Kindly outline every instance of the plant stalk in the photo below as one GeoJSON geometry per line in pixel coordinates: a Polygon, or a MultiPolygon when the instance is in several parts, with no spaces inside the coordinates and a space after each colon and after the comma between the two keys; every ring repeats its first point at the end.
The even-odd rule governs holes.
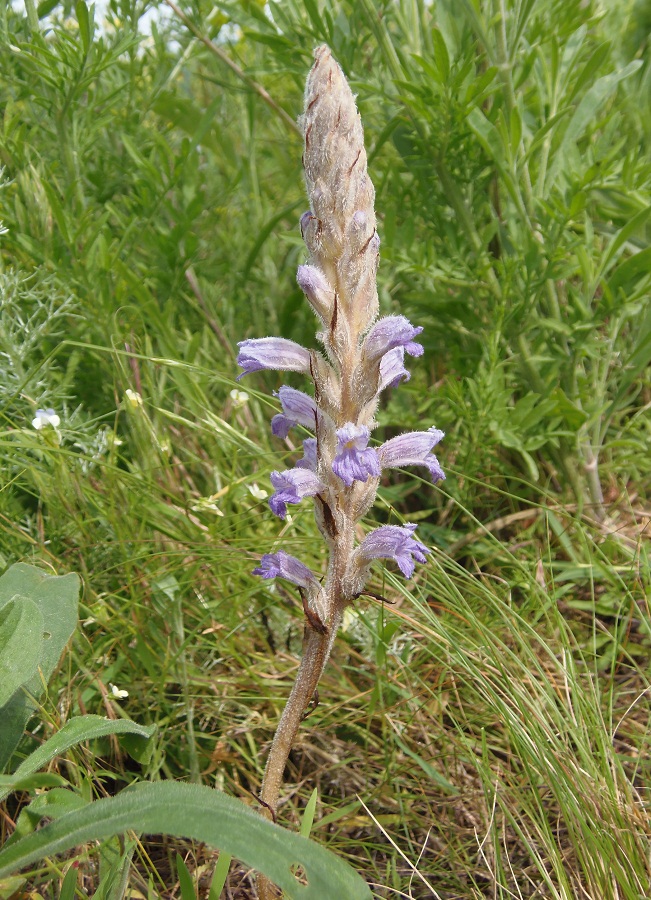
{"type": "MultiPolygon", "coordinates": [[[[329,624],[327,633],[321,634],[306,620],[303,642],[303,652],[301,661],[293,687],[277,727],[267,761],[260,794],[260,799],[264,807],[262,812],[267,818],[275,820],[276,810],[286,764],[305,712],[314,695],[323,670],[327,662],[341,619],[343,608],[342,604],[335,604],[332,620],[329,624]]],[[[277,896],[275,888],[264,875],[259,875],[257,885],[260,900],[274,900],[277,896]]]]}

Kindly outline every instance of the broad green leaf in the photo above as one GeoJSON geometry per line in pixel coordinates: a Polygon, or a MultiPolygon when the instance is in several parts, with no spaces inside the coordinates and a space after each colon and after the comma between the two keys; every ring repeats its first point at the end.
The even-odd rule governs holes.
{"type": "Polygon", "coordinates": [[[0,610],[13,597],[18,594],[32,601],[38,608],[43,619],[43,630],[44,638],[38,663],[38,670],[0,709],[0,771],[4,770],[23,733],[27,721],[37,707],[37,702],[77,624],[77,608],[80,583],[77,575],[56,576],[28,564],[19,563],[10,567],[0,578],[0,610]]]}
{"type": "Polygon", "coordinates": [[[44,624],[41,612],[37,605],[29,599],[18,595],[0,609],[0,708],[4,706],[16,691],[36,674],[42,649],[44,624]]]}
{"type": "Polygon", "coordinates": [[[75,745],[83,741],[96,739],[115,734],[133,734],[145,739],[151,738],[157,726],[143,726],[126,719],[111,720],[97,715],[86,715],[71,719],[61,729],[27,757],[14,772],[10,784],[0,785],[0,802],[24,780],[75,745]]]}
{"type": "Polygon", "coordinates": [[[324,848],[301,836],[275,825],[237,800],[208,787],[171,782],[141,785],[124,791],[118,796],[97,801],[56,821],[49,823],[35,833],[0,851],[0,879],[45,857],[66,851],[87,841],[100,840],[131,829],[152,834],[160,833],[202,841],[213,847],[223,850],[265,875],[291,898],[315,900],[331,897],[341,900],[370,900],[372,893],[361,877],[346,863],[324,848]],[[308,884],[302,883],[291,873],[300,865],[308,884]]]}

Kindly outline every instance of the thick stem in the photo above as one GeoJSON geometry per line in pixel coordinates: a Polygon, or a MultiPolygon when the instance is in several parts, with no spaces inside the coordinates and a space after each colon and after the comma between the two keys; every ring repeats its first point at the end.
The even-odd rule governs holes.
{"type": "Polygon", "coordinates": [[[331,626],[327,634],[321,634],[306,623],[303,644],[303,654],[294,685],[278,725],[269,754],[262,785],[260,797],[270,817],[275,811],[283,778],[284,771],[288,756],[295,739],[306,709],[312,699],[330,651],[335,629],[331,626]]]}
{"type": "MultiPolygon", "coordinates": [[[[287,760],[295,739],[306,709],[313,697],[322,673],[328,659],[341,618],[342,611],[338,604],[333,611],[333,615],[326,634],[321,634],[306,623],[303,644],[303,654],[294,685],[276,730],[265,769],[260,795],[260,799],[264,805],[263,814],[270,818],[274,818],[287,760]]],[[[275,900],[277,893],[272,883],[265,876],[259,875],[257,881],[259,900],[275,900]]]]}

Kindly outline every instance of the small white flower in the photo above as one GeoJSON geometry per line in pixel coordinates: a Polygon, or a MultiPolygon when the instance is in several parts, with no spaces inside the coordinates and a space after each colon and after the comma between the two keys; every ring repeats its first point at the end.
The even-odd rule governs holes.
{"type": "Polygon", "coordinates": [[[245,405],[249,400],[249,395],[247,392],[236,389],[230,390],[230,397],[233,402],[234,408],[240,408],[245,405]]]}
{"type": "Polygon", "coordinates": [[[112,695],[115,699],[124,699],[129,696],[129,692],[123,689],[119,689],[115,684],[109,683],[109,687],[112,695]]]}
{"type": "Polygon", "coordinates": [[[60,425],[60,418],[53,408],[46,409],[38,409],[35,414],[35,417],[32,421],[33,428],[39,431],[48,426],[56,428],[60,425]]]}
{"type": "Polygon", "coordinates": [[[268,496],[268,492],[265,490],[259,487],[257,483],[252,483],[254,484],[247,485],[248,490],[255,500],[265,500],[268,496]]]}
{"type": "Polygon", "coordinates": [[[142,397],[139,392],[135,391],[131,389],[126,389],[125,394],[126,402],[132,409],[136,409],[143,406],[143,402],[142,397]]]}

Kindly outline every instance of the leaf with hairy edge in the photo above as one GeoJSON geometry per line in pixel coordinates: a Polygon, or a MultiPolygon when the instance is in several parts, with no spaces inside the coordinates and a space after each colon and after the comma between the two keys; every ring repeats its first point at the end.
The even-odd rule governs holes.
{"type": "Polygon", "coordinates": [[[287,893],[289,898],[300,900],[321,900],[325,897],[336,897],[340,900],[371,900],[371,891],[361,877],[345,862],[314,842],[272,823],[237,800],[208,787],[173,782],[140,785],[123,791],[119,796],[100,800],[50,823],[0,852],[0,879],[47,856],[66,851],[87,841],[100,840],[129,830],[194,839],[229,853],[264,874],[287,893]],[[301,876],[300,880],[292,873],[298,871],[301,876]]]}

